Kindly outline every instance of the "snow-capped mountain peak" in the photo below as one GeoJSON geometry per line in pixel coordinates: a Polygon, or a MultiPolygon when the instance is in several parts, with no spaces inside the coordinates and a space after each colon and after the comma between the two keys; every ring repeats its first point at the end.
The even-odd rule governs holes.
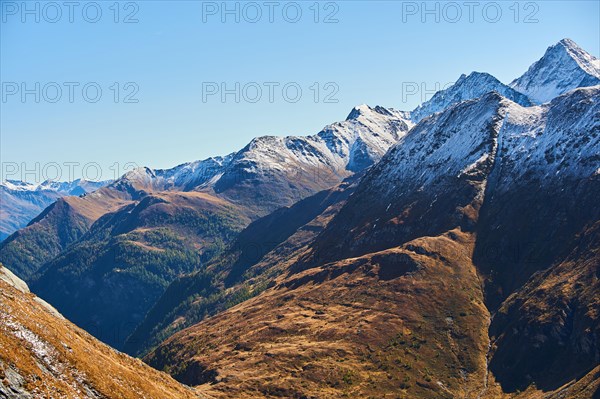
{"type": "Polygon", "coordinates": [[[237,201],[247,195],[253,197],[242,201],[256,200],[254,192],[257,186],[265,185],[261,195],[266,198],[261,205],[269,210],[289,204],[315,192],[331,187],[352,174],[363,170],[378,161],[393,144],[406,133],[413,125],[409,118],[409,113],[379,106],[372,107],[363,104],[353,108],[345,120],[328,125],[316,134],[308,136],[263,136],[254,138],[238,152],[229,155],[183,164],[171,169],[159,170],[139,168],[128,173],[115,184],[126,184],[137,190],[151,191],[172,190],[192,191],[207,190],[237,201]],[[253,187],[250,191],[239,187],[253,187]]]}
{"type": "Polygon", "coordinates": [[[417,123],[424,118],[438,112],[442,111],[452,105],[464,101],[478,98],[487,93],[494,91],[511,100],[521,105],[526,106],[532,105],[526,95],[524,95],[509,87],[501,82],[493,76],[487,73],[477,72],[473,72],[468,75],[462,74],[456,82],[450,87],[444,90],[439,91],[428,101],[417,107],[411,114],[411,118],[413,122],[417,123]]]}
{"type": "Polygon", "coordinates": [[[230,162],[234,154],[230,154],[225,156],[212,157],[205,159],[182,164],[168,169],[152,169],[148,167],[139,167],[132,170],[127,173],[115,183],[116,185],[125,184],[131,184],[137,189],[154,191],[169,190],[180,190],[187,191],[207,185],[216,177],[221,175],[223,170],[230,162]]]}
{"type": "Polygon", "coordinates": [[[534,102],[540,104],[547,102],[560,95],[579,87],[585,87],[600,84],[600,60],[585,51],[570,39],[563,39],[556,44],[548,48],[542,58],[536,62],[520,77],[511,82],[510,87],[525,94],[534,102]]]}
{"type": "Polygon", "coordinates": [[[35,191],[39,185],[27,182],[15,180],[7,180],[0,182],[0,187],[2,187],[9,190],[16,191],[35,191]]]}
{"type": "Polygon", "coordinates": [[[558,42],[557,46],[561,46],[579,65],[585,72],[593,76],[600,78],[600,60],[596,58],[584,50],[580,47],[573,41],[571,39],[565,38],[558,42]]]}
{"type": "Polygon", "coordinates": [[[351,120],[359,118],[362,115],[372,112],[372,108],[365,104],[360,104],[362,105],[355,106],[351,111],[347,117],[346,120],[351,120]]]}

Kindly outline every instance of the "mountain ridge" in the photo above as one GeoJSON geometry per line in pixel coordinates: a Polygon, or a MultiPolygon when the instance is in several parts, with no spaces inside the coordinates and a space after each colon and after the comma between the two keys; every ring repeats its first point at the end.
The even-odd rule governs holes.
{"type": "Polygon", "coordinates": [[[525,106],[532,105],[527,96],[502,83],[490,74],[481,72],[472,72],[468,76],[463,74],[459,78],[452,86],[444,90],[439,91],[429,100],[419,106],[411,112],[411,118],[414,122],[418,122],[424,118],[449,107],[462,101],[469,100],[480,97],[486,93],[494,91],[515,102],[525,106]]]}
{"type": "MultiPolygon", "coordinates": [[[[397,393],[399,397],[589,398],[599,387],[598,367],[600,328],[595,291],[597,281],[600,178],[600,86],[571,87],[591,82],[577,77],[585,72],[573,57],[585,56],[564,39],[525,73],[532,83],[549,64],[558,63],[536,93],[553,94],[550,100],[533,106],[520,94],[487,74],[472,73],[422,108],[432,108],[412,127],[411,113],[363,105],[353,108],[346,118],[309,137],[259,137],[235,154],[165,170],[139,169],[88,197],[95,198],[116,189],[127,201],[98,218],[40,268],[32,287],[75,317],[94,315],[112,321],[115,303],[120,304],[118,320],[133,319],[130,351],[146,354],[145,362],[217,397],[367,397],[397,393]],[[198,262],[211,243],[218,247],[198,262]],[[222,225],[218,220],[237,221],[240,225],[222,225]],[[518,101],[504,97],[495,87],[518,101]],[[575,70],[575,79],[564,70],[575,70]]],[[[38,226],[56,213],[57,205],[29,226],[38,226]]],[[[68,210],[69,199],[59,201],[68,210]]],[[[123,344],[123,336],[110,343],[123,344]]]]}

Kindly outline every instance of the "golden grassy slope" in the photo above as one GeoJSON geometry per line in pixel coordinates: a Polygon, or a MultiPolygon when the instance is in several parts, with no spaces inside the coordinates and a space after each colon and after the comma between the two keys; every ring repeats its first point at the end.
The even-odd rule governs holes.
{"type": "Polygon", "coordinates": [[[550,391],[531,386],[523,392],[506,393],[486,366],[494,346],[488,354],[490,315],[483,301],[482,283],[472,262],[474,236],[456,229],[439,236],[418,238],[402,246],[328,264],[278,278],[277,284],[260,295],[174,335],[145,358],[148,363],[217,398],[413,398],[526,399],[593,398],[600,387],[600,369],[596,368],[580,379],[571,381],[550,391]]]}
{"type": "Polygon", "coordinates": [[[117,191],[106,188],[103,188],[93,193],[82,197],[74,196],[64,197],[64,200],[80,215],[88,220],[90,225],[101,217],[107,213],[116,211],[118,209],[132,202],[130,198],[126,195],[117,191]]]}
{"type": "MultiPolygon", "coordinates": [[[[196,398],[201,397],[191,389],[178,383],[168,376],[149,367],[138,360],[118,352],[103,344],[59,315],[31,293],[22,291],[0,279],[0,380],[5,389],[20,378],[22,386],[13,388],[23,390],[18,397],[25,397],[27,391],[35,398],[77,398],[88,397],[129,399],[152,398],[160,399],[173,398],[196,398]]],[[[0,273],[6,275],[6,270],[1,266],[0,273]]]]}
{"type": "Polygon", "coordinates": [[[221,398],[337,398],[341,397],[382,398],[433,398],[476,397],[484,388],[489,315],[484,305],[480,283],[470,258],[473,244],[472,236],[455,230],[441,236],[420,238],[401,247],[329,264],[279,279],[278,285],[259,296],[173,336],[146,358],[148,362],[191,384],[204,384],[200,389],[221,398]]]}

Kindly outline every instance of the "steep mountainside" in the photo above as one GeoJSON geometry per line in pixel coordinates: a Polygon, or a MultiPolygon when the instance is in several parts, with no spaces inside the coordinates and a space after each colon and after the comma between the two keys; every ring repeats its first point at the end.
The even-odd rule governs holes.
{"type": "Polygon", "coordinates": [[[201,385],[218,397],[368,397],[394,392],[400,397],[504,397],[524,391],[519,397],[589,397],[598,387],[597,295],[592,287],[597,278],[595,229],[600,216],[595,201],[599,193],[600,107],[600,86],[573,91],[543,106],[525,108],[494,93],[459,104],[420,123],[395,145],[377,165],[369,170],[346,203],[308,247],[300,250],[291,265],[281,258],[288,271],[275,277],[275,285],[253,298],[175,334],[147,356],[145,361],[192,385],[201,385]],[[577,215],[559,214],[571,208],[577,201],[577,215]],[[520,246],[517,253],[510,252],[515,239],[520,246]],[[547,291],[546,286],[561,287],[560,291],[547,291]]]}
{"type": "Polygon", "coordinates": [[[92,192],[109,183],[107,182],[92,182],[79,179],[69,183],[61,183],[48,181],[38,185],[17,181],[10,180],[0,183],[0,242],[16,231],[24,227],[43,210],[59,198],[69,195],[81,195],[92,192]]]}
{"type": "Polygon", "coordinates": [[[582,397],[592,397],[592,393],[600,394],[598,371],[588,371],[598,365],[600,352],[600,295],[599,271],[600,259],[600,222],[596,221],[593,225],[587,226],[570,244],[566,255],[551,267],[538,274],[503,303],[492,323],[490,330],[495,349],[491,358],[490,368],[508,390],[525,389],[533,380],[537,387],[549,391],[572,381],[572,376],[596,375],[596,383],[589,383],[588,395],[582,397]]]}
{"type": "Polygon", "coordinates": [[[490,171],[497,144],[497,138],[507,108],[515,105],[495,93],[490,93],[479,99],[464,102],[424,120],[394,146],[386,155],[365,177],[352,197],[313,244],[313,257],[320,262],[328,262],[389,248],[421,236],[430,235],[436,236],[459,225],[465,230],[473,229],[485,185],[485,177],[490,171]]]}
{"type": "Polygon", "coordinates": [[[203,398],[193,390],[178,383],[170,377],[147,366],[138,360],[124,355],[101,343],[65,319],[54,309],[29,292],[26,284],[0,265],[0,397],[11,399],[57,398],[76,398],[83,397],[92,399],[113,398],[130,399],[203,398]]]}
{"type": "Polygon", "coordinates": [[[509,109],[498,140],[498,150],[495,155],[494,170],[488,179],[485,196],[486,200],[481,212],[477,231],[478,239],[474,256],[477,264],[488,279],[487,294],[489,304],[493,309],[512,292],[527,281],[534,272],[548,267],[566,253],[572,239],[600,216],[600,210],[597,205],[599,171],[600,167],[600,85],[590,88],[582,88],[557,98],[544,106],[525,109],[509,109]]]}
{"type": "Polygon", "coordinates": [[[516,90],[527,95],[532,101],[538,104],[547,102],[558,96],[576,88],[596,85],[600,84],[600,60],[585,51],[570,39],[563,39],[558,43],[548,48],[543,57],[532,65],[525,74],[511,82],[510,86],[516,90]]]}

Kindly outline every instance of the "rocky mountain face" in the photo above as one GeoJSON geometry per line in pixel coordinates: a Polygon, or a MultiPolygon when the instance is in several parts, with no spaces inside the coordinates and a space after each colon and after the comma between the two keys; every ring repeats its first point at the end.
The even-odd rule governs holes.
{"type": "Polygon", "coordinates": [[[510,86],[514,89],[525,94],[535,103],[539,104],[547,102],[558,96],[576,88],[596,85],[600,84],[600,60],[585,51],[570,39],[564,39],[548,48],[543,57],[535,63],[520,77],[511,82],[510,86]]]}
{"type": "Polygon", "coordinates": [[[480,99],[463,102],[418,124],[403,140],[399,141],[373,169],[364,178],[349,202],[332,221],[313,245],[315,259],[319,262],[334,261],[391,247],[394,243],[403,242],[425,235],[437,235],[458,226],[468,229],[474,222],[479,205],[475,200],[482,197],[484,186],[483,176],[489,171],[505,108],[511,105],[496,93],[489,93],[480,99]]]}
{"type": "Polygon", "coordinates": [[[314,193],[338,184],[341,180],[367,168],[379,160],[391,145],[408,132],[412,125],[405,113],[378,107],[373,108],[363,105],[353,109],[345,121],[329,125],[315,136],[278,138],[274,137],[264,137],[253,140],[250,144],[235,155],[231,165],[214,185],[215,192],[235,202],[252,203],[253,207],[259,207],[256,212],[263,215],[283,206],[288,206],[314,193]]]}
{"type": "Polygon", "coordinates": [[[85,181],[79,179],[69,183],[65,182],[55,182],[47,181],[41,184],[37,185],[19,181],[10,180],[0,183],[0,242],[14,232],[24,227],[47,207],[53,203],[59,198],[66,196],[77,196],[86,194],[95,191],[110,182],[97,182],[85,181]]]}
{"type": "MultiPolygon", "coordinates": [[[[580,184],[583,178],[594,176],[598,167],[598,87],[580,89],[543,106],[525,108],[508,101],[496,93],[491,93],[478,100],[466,101],[422,122],[388,152],[384,158],[365,178],[350,202],[333,221],[315,246],[320,258],[336,260],[342,257],[384,248],[391,243],[422,235],[448,230],[449,226],[458,225],[468,230],[478,208],[470,209],[474,199],[486,197],[491,201],[519,185],[533,193],[538,193],[552,184],[580,184]],[[455,201],[460,198],[464,199],[458,211],[455,201]],[[410,209],[398,208],[410,203],[410,209]]],[[[505,218],[507,214],[501,213],[497,218],[505,218]]],[[[505,220],[519,220],[516,216],[505,220]]],[[[571,193],[573,199],[579,196],[571,193]]]]}
{"type": "Polygon", "coordinates": [[[66,397],[72,398],[83,397],[94,399],[117,398],[204,398],[193,390],[176,382],[170,377],[147,366],[138,360],[124,355],[101,343],[65,319],[52,307],[29,292],[26,284],[1,265],[0,267],[0,396],[9,399],[31,399],[45,397],[51,398],[66,397]]]}

